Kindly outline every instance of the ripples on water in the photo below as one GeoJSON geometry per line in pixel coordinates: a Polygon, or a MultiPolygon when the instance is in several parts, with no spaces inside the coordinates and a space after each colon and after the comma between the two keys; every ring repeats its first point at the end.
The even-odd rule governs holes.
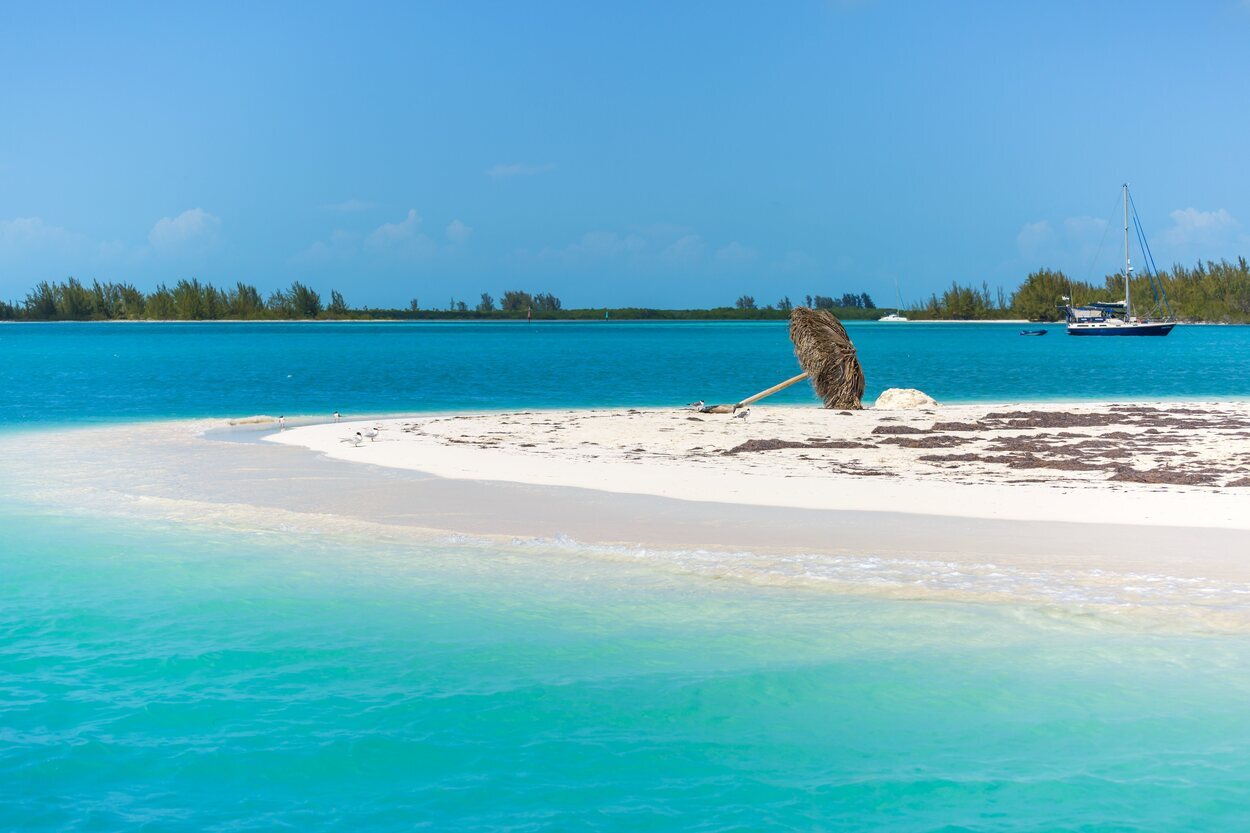
{"type": "Polygon", "coordinates": [[[575,557],[557,545],[485,548],[473,543],[347,547],[342,541],[3,513],[6,536],[0,564],[0,817],[13,829],[299,829],[616,830],[761,828],[934,830],[1141,829],[1238,829],[1250,820],[1243,797],[1250,780],[1250,646],[1243,637],[1149,633],[1045,615],[1036,608],[869,599],[639,569],[635,564],[575,557]]]}
{"type": "MultiPolygon", "coordinates": [[[[360,543],[297,525],[280,534],[53,514],[0,504],[0,828],[20,830],[708,830],[778,828],[844,830],[1236,830],[1250,827],[1250,641],[1239,633],[1243,588],[1138,575],[1128,589],[1094,570],[1047,573],[902,559],[581,548],[569,540],[494,546],[468,539],[417,544],[360,543]],[[1008,595],[1016,605],[977,604],[1008,595]]],[[[168,417],[673,403],[737,398],[793,373],[784,324],[611,325],[55,325],[0,328],[0,427],[168,417]]],[[[1167,340],[1019,339],[1015,326],[851,325],[874,394],[885,386],[918,386],[943,400],[1247,396],[1249,328],[1180,328],[1167,340]]],[[[796,386],[779,400],[801,402],[811,395],[796,386]]]]}
{"type": "MultiPolygon", "coordinates": [[[[6,393],[0,424],[271,414],[276,415],[556,407],[668,405],[696,400],[734,401],[793,375],[795,366],[785,322],[377,323],[179,324],[40,324],[0,326],[0,389],[6,393]]],[[[865,368],[870,400],[887,387],[917,387],[946,402],[1064,399],[1221,398],[1250,396],[1250,376],[1244,372],[1244,357],[1250,353],[1250,327],[1180,327],[1166,339],[1079,339],[1066,337],[1059,326],[1045,339],[1018,337],[1019,324],[847,324],[865,368]]],[[[814,402],[810,389],[800,384],[774,397],[776,403],[814,402]]]]}

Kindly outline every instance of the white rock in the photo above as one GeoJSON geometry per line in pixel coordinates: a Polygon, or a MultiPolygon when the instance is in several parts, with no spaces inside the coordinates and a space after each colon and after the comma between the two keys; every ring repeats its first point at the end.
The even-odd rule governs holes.
{"type": "Polygon", "coordinates": [[[874,405],[874,409],[900,410],[905,409],[921,409],[937,407],[938,403],[933,398],[918,390],[912,389],[891,388],[886,390],[879,396],[874,405]]]}

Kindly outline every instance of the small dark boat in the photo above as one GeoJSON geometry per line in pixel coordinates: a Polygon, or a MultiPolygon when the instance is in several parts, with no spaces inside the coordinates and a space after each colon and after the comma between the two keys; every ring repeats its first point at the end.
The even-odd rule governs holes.
{"type": "Polygon", "coordinates": [[[1046,336],[1049,330],[1043,329],[1037,330],[1021,330],[1019,334],[1023,336],[1046,336]]]}

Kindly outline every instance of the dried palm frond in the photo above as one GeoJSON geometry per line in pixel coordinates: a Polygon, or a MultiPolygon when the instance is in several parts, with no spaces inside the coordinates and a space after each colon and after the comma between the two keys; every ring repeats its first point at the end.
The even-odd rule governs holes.
{"type": "Polygon", "coordinates": [[[854,345],[840,321],[828,311],[797,307],[791,313],[790,335],[797,360],[808,376],[815,391],[827,408],[845,410],[862,409],[862,398],[865,387],[865,379],[854,345]]]}
{"type": "Polygon", "coordinates": [[[705,406],[701,410],[705,413],[730,413],[772,395],[805,379],[810,379],[815,391],[828,409],[851,410],[862,409],[862,397],[865,387],[865,378],[852,341],[840,321],[828,311],[797,307],[791,311],[790,334],[796,357],[804,372],[732,405],[705,406]]]}

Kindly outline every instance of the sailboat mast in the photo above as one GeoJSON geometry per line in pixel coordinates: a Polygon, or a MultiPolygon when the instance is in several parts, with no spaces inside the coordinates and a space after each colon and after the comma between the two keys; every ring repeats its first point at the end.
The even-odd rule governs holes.
{"type": "Polygon", "coordinates": [[[1125,308],[1126,321],[1131,319],[1132,314],[1131,299],[1131,270],[1129,243],[1129,199],[1128,186],[1125,182],[1123,186],[1124,202],[1124,249],[1125,265],[1124,269],[1125,287],[1125,308]]]}

